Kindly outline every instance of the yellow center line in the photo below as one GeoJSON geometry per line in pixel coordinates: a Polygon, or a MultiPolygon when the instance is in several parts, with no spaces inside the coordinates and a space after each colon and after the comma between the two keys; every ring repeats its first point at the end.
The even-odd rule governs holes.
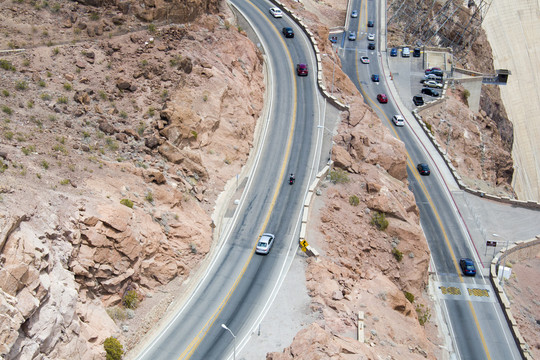
{"type": "MultiPolygon", "coordinates": [[[[419,184],[436,218],[444,237],[446,245],[449,251],[457,274],[461,283],[465,283],[461,274],[457,259],[455,255],[447,234],[444,227],[441,219],[422,179],[416,170],[416,167],[406,148],[405,152],[407,159],[407,163],[409,168],[419,184]]],[[[392,123],[378,104],[366,94],[360,80],[358,64],[359,64],[358,57],[358,52],[355,53],[355,64],[357,80],[362,94],[365,100],[370,103],[372,107],[376,107],[381,112],[388,123],[392,124],[392,123]]],[[[471,301],[467,300],[470,308],[487,357],[489,359],[491,359],[483,334],[471,301]]],[[[394,126],[391,126],[392,131],[398,139],[402,141],[394,126]]]]}
{"type": "MultiPolygon", "coordinates": [[[[297,105],[296,100],[294,103],[291,124],[291,128],[289,132],[284,161],[282,162],[279,178],[279,184],[275,190],[268,212],[249,256],[240,273],[229,291],[218,307],[213,313],[209,319],[183,352],[178,359],[189,359],[206,335],[226,305],[236,289],[246,270],[255,252],[256,245],[260,237],[264,231],[268,223],[277,199],[280,189],[283,184],[284,176],[291,149],[296,119],[297,105]]],[[[289,68],[293,70],[293,63],[291,55],[284,40],[275,26],[265,15],[261,10],[254,5],[251,1],[247,0],[256,10],[260,12],[263,17],[270,25],[274,30],[284,47],[288,56],[289,68]]],[[[294,76],[294,85],[293,90],[295,100],[297,96],[297,78],[294,76]]]]}

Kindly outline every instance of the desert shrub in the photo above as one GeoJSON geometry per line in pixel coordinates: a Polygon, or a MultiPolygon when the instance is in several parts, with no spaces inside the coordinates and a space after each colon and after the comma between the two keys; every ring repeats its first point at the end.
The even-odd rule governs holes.
{"type": "Polygon", "coordinates": [[[66,91],[71,91],[72,89],[72,84],[68,82],[65,82],[63,86],[66,91]]]}
{"type": "Polygon", "coordinates": [[[433,133],[432,129],[432,125],[430,123],[426,122],[424,123],[427,129],[432,133],[433,133]]]}
{"type": "Polygon", "coordinates": [[[8,115],[12,115],[13,111],[9,106],[3,105],[2,107],[2,111],[8,115]]]}
{"type": "Polygon", "coordinates": [[[351,195],[349,198],[349,203],[353,206],[358,206],[359,204],[359,200],[358,196],[354,195],[351,195]]]}
{"type": "Polygon", "coordinates": [[[106,140],[107,147],[111,150],[114,151],[118,150],[119,146],[117,141],[116,141],[112,138],[111,137],[107,137],[106,140]]]}
{"type": "Polygon", "coordinates": [[[151,191],[148,191],[145,197],[145,199],[149,202],[153,202],[154,200],[153,195],[151,191]]]}
{"type": "Polygon", "coordinates": [[[96,21],[100,19],[100,17],[99,13],[95,12],[93,12],[90,14],[90,18],[92,21],[96,21]]]}
{"type": "Polygon", "coordinates": [[[64,179],[60,181],[61,186],[62,185],[66,185],[70,183],[70,180],[68,179],[64,179]]]}
{"type": "Polygon", "coordinates": [[[156,32],[156,28],[155,24],[152,23],[148,25],[148,30],[150,33],[154,33],[156,32]]]}
{"type": "Polygon", "coordinates": [[[4,163],[2,159],[0,159],[0,173],[4,173],[4,172],[8,167],[8,165],[4,163]]]}
{"type": "Polygon", "coordinates": [[[384,231],[388,226],[388,222],[385,217],[385,214],[380,212],[374,211],[372,215],[371,222],[372,225],[376,226],[379,230],[384,231]]]}
{"type": "Polygon", "coordinates": [[[127,119],[128,116],[126,112],[125,111],[121,111],[120,114],[119,114],[122,119],[127,119]]]}
{"type": "Polygon", "coordinates": [[[431,316],[429,308],[426,307],[422,304],[417,304],[416,306],[416,310],[418,318],[419,323],[423,326],[430,320],[431,316]]]}
{"type": "Polygon", "coordinates": [[[329,177],[331,182],[335,184],[342,183],[347,183],[349,182],[348,173],[341,169],[336,169],[338,170],[333,170],[329,172],[329,177]]]}
{"type": "Polygon", "coordinates": [[[9,61],[4,59],[0,59],[0,68],[1,68],[8,71],[15,71],[16,69],[14,65],[9,61]]]}
{"type": "Polygon", "coordinates": [[[58,55],[60,51],[61,50],[57,47],[55,47],[52,51],[53,55],[58,55]]]}
{"type": "Polygon", "coordinates": [[[128,309],[136,309],[138,305],[139,301],[138,295],[136,291],[134,290],[130,290],[123,295],[122,302],[123,306],[128,309]]]}
{"type": "Polygon", "coordinates": [[[106,360],[119,360],[122,358],[123,352],[123,347],[121,343],[115,338],[114,337],[110,337],[105,340],[103,345],[106,352],[106,360]]]}
{"type": "Polygon", "coordinates": [[[15,134],[11,131],[5,131],[4,133],[4,137],[8,140],[12,140],[14,135],[15,134]]]}
{"type": "Polygon", "coordinates": [[[10,92],[8,90],[4,89],[2,90],[2,94],[4,97],[8,97],[10,96],[10,92]]]}
{"type": "Polygon", "coordinates": [[[31,109],[31,107],[32,109],[34,105],[34,101],[32,100],[28,100],[27,105],[27,107],[31,109]]]}
{"type": "Polygon", "coordinates": [[[44,101],[48,101],[52,98],[51,97],[50,95],[46,93],[42,93],[40,96],[40,98],[44,101]]]}
{"type": "Polygon", "coordinates": [[[468,104],[468,100],[470,96],[470,94],[469,90],[465,89],[464,89],[462,93],[462,97],[465,103],[468,104]]]}
{"type": "Polygon", "coordinates": [[[121,199],[120,202],[121,204],[126,206],[130,208],[133,208],[134,204],[131,200],[127,199],[121,199]]]}
{"type": "Polygon", "coordinates": [[[60,96],[59,98],[58,96],[57,102],[60,104],[67,104],[68,102],[68,98],[64,96],[60,96]]]}
{"type": "Polygon", "coordinates": [[[49,167],[49,165],[47,161],[45,160],[44,159],[41,163],[41,165],[46,171],[49,167]]]}
{"type": "Polygon", "coordinates": [[[392,253],[397,261],[400,262],[403,258],[403,253],[399,250],[397,248],[393,248],[392,251],[392,253]]]}
{"type": "Polygon", "coordinates": [[[28,83],[25,81],[21,80],[21,81],[16,82],[16,86],[15,86],[17,90],[26,90],[28,87],[28,83]]]}
{"type": "Polygon", "coordinates": [[[141,121],[137,127],[137,132],[139,136],[143,136],[146,126],[144,126],[146,125],[142,122],[141,121]]]}
{"type": "Polygon", "coordinates": [[[30,145],[27,147],[22,147],[22,149],[21,149],[24,155],[28,155],[33,152],[35,152],[35,147],[34,145],[30,145]]]}
{"type": "Polygon", "coordinates": [[[404,294],[407,299],[410,303],[413,303],[415,298],[413,294],[409,292],[405,291],[404,294]]]}

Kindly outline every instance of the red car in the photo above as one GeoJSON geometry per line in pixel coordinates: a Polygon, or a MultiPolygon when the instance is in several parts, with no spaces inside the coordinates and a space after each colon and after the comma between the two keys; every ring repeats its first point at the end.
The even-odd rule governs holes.
{"type": "Polygon", "coordinates": [[[388,102],[388,98],[387,98],[386,94],[378,94],[377,96],[377,100],[381,103],[386,103],[388,102]]]}
{"type": "Polygon", "coordinates": [[[308,68],[307,64],[303,64],[301,62],[299,65],[298,63],[296,68],[298,76],[307,76],[308,74],[308,68]]]}

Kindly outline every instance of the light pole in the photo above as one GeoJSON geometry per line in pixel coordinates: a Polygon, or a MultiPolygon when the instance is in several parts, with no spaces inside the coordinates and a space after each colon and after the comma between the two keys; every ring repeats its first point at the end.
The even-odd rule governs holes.
{"type": "Polygon", "coordinates": [[[230,332],[230,333],[233,337],[233,360],[237,359],[236,358],[236,336],[234,334],[225,324],[221,324],[221,327],[230,332]]]}

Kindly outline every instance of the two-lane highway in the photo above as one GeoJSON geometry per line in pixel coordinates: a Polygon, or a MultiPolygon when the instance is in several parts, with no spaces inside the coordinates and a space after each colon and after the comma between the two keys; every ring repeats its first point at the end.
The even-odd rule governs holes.
{"type": "MultiPolygon", "coordinates": [[[[465,230],[449,188],[440,175],[434,158],[438,154],[430,154],[419,140],[419,135],[407,121],[404,128],[395,127],[391,121],[393,115],[409,111],[405,108],[398,105],[402,103],[391,95],[385,81],[389,81],[383,66],[384,60],[379,52],[368,53],[366,41],[355,44],[356,51],[351,51],[351,45],[347,44],[346,49],[341,52],[343,69],[355,83],[367,102],[397,137],[405,143],[410,187],[414,194],[420,211],[421,223],[430,248],[435,275],[433,279],[438,298],[444,313],[448,315],[447,321],[454,345],[453,355],[460,359],[519,359],[520,355],[503,316],[502,312],[487,278],[482,275],[481,266],[477,265],[480,270],[475,278],[464,278],[458,265],[459,258],[464,257],[476,259],[476,252],[465,230]],[[430,176],[420,176],[415,165],[421,162],[429,163],[432,172],[430,176]],[[388,94],[388,104],[380,104],[375,97],[381,93],[388,94]],[[370,64],[362,64],[359,60],[361,56],[369,56],[370,64]],[[381,82],[371,82],[371,74],[379,74],[381,82]]],[[[399,75],[403,76],[414,71],[411,58],[399,58],[393,59],[401,64],[399,75]]],[[[376,13],[374,0],[362,3],[354,3],[353,8],[365,9],[369,12],[364,18],[374,18],[376,13]]],[[[399,90],[405,94],[412,94],[411,89],[399,90]]],[[[411,101],[412,96],[402,101],[411,101]]],[[[377,30],[376,34],[377,40],[380,36],[377,30]]],[[[363,29],[363,24],[359,24],[359,28],[363,29]]],[[[412,119],[411,115],[405,118],[412,119]]]]}
{"type": "Polygon", "coordinates": [[[307,186],[316,175],[318,160],[316,154],[319,146],[321,133],[316,126],[321,125],[317,91],[314,53],[305,35],[287,18],[274,18],[269,13],[270,3],[263,1],[254,2],[233,1],[233,5],[248,20],[259,37],[264,49],[271,86],[267,90],[267,103],[269,107],[269,121],[264,128],[262,145],[257,153],[254,167],[232,221],[232,226],[223,234],[225,240],[217,255],[193,294],[175,317],[169,322],[140,355],[138,359],[224,359],[233,354],[233,337],[221,324],[226,325],[237,338],[237,343],[242,344],[267,310],[298,248],[299,221],[307,186]],[[269,255],[262,256],[254,253],[256,242],[263,232],[273,233],[277,239],[269,255]],[[301,78],[295,73],[296,63],[308,63],[309,75],[301,78]],[[295,32],[295,38],[285,38],[280,31],[286,26],[292,27],[295,32]],[[296,175],[296,183],[291,187],[287,182],[289,172],[296,175]]]}

